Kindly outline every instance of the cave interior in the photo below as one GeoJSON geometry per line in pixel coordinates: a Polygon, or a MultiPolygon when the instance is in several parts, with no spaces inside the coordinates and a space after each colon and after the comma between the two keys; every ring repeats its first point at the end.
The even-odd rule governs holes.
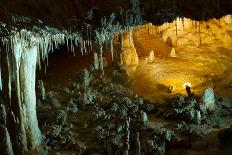
{"type": "Polygon", "coordinates": [[[226,0],[111,0],[6,0],[0,0],[0,155],[45,155],[49,154],[62,155],[108,155],[186,155],[190,154],[205,155],[231,155],[232,147],[232,0],[226,0]]]}

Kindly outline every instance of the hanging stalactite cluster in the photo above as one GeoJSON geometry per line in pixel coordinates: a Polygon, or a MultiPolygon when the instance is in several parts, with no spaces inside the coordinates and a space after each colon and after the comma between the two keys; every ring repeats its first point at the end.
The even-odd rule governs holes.
{"type": "Polygon", "coordinates": [[[42,143],[42,137],[38,125],[36,113],[36,96],[35,89],[36,69],[38,65],[41,69],[41,62],[48,62],[48,54],[58,48],[59,48],[59,45],[66,44],[70,51],[75,52],[75,47],[80,47],[81,54],[87,53],[87,47],[92,46],[90,40],[86,41],[78,32],[69,33],[66,31],[60,31],[56,29],[47,27],[44,28],[34,27],[33,31],[29,31],[25,29],[21,29],[20,31],[12,31],[10,35],[1,38],[1,60],[6,60],[0,63],[0,68],[4,67],[7,66],[6,72],[2,73],[0,69],[0,79],[0,91],[3,87],[7,89],[3,91],[9,93],[1,96],[8,96],[8,99],[4,99],[2,105],[7,110],[6,122],[8,122],[11,117],[13,120],[14,128],[10,128],[7,123],[4,125],[5,131],[9,131],[10,139],[15,139],[17,142],[12,142],[15,153],[19,151],[23,154],[29,150],[38,150],[38,149],[42,143]],[[15,131],[17,131],[16,137],[13,138],[15,131]]]}

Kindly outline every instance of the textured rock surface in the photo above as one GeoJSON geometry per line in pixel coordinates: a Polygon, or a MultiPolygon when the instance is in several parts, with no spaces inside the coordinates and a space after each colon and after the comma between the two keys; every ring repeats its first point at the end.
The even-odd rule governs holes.
{"type": "Polygon", "coordinates": [[[134,46],[134,43],[132,35],[132,30],[128,30],[130,31],[125,31],[121,33],[121,51],[120,56],[121,64],[128,66],[129,65],[137,65],[139,61],[138,56],[138,55],[134,46]]]}
{"type": "Polygon", "coordinates": [[[215,99],[214,90],[211,88],[209,88],[205,90],[203,94],[203,99],[204,107],[209,110],[211,111],[215,111],[216,106],[215,99]]]}

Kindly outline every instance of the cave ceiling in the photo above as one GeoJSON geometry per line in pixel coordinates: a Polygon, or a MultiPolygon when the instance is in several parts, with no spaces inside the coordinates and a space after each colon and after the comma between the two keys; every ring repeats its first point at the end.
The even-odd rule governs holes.
{"type": "MultiPolygon", "coordinates": [[[[137,1],[135,0],[0,0],[0,20],[8,25],[13,25],[16,23],[12,23],[12,17],[29,17],[33,21],[39,20],[43,22],[44,25],[50,25],[48,26],[64,29],[75,28],[80,29],[83,27],[83,23],[86,23],[90,25],[94,28],[101,26],[101,18],[110,16],[110,14],[115,13],[117,21],[123,25],[125,22],[126,14],[127,10],[131,8],[132,1],[137,1]]],[[[224,15],[232,13],[232,0],[144,0],[140,2],[140,6],[142,18],[145,22],[150,22],[157,26],[166,22],[170,22],[177,17],[185,17],[190,18],[196,20],[207,20],[211,18],[219,18],[224,15]]],[[[27,23],[20,23],[24,26],[28,27],[27,23]]],[[[29,22],[33,24],[33,22],[29,22]]]]}

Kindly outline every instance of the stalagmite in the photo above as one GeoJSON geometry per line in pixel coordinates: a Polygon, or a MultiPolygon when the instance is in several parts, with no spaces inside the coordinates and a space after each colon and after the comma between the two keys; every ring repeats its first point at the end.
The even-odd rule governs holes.
{"type": "Polygon", "coordinates": [[[132,31],[131,29],[129,32],[130,33],[124,32],[123,32],[119,35],[121,35],[121,47],[120,60],[121,64],[126,65],[124,66],[133,65],[137,65],[139,61],[138,59],[138,55],[134,46],[132,31]]]}
{"type": "Polygon", "coordinates": [[[41,99],[44,100],[45,100],[46,96],[46,94],[44,84],[42,80],[39,80],[38,83],[39,94],[38,94],[41,99]]]}
{"type": "Polygon", "coordinates": [[[93,58],[93,66],[95,70],[98,70],[99,68],[99,63],[98,54],[95,52],[94,51],[93,58]]]}
{"type": "MultiPolygon", "coordinates": [[[[28,46],[23,49],[21,57],[20,74],[20,88],[23,106],[24,116],[25,125],[27,137],[27,139],[31,139],[28,141],[31,142],[31,147],[32,151],[34,149],[41,144],[41,134],[38,126],[38,122],[36,114],[36,99],[35,88],[36,68],[37,52],[38,48],[36,44],[36,40],[31,40],[31,42],[28,46]]],[[[31,38],[34,39],[36,38],[31,38]]]]}
{"type": "Polygon", "coordinates": [[[151,50],[148,55],[148,62],[150,63],[154,61],[154,52],[155,51],[151,50]]]}
{"type": "Polygon", "coordinates": [[[170,55],[172,57],[176,57],[176,53],[174,48],[172,48],[170,55]]]}
{"type": "Polygon", "coordinates": [[[110,47],[111,57],[113,61],[114,52],[113,41],[113,40],[114,39],[110,38],[110,47]]]}
{"type": "Polygon", "coordinates": [[[0,148],[1,152],[2,150],[1,154],[6,155],[14,155],[11,142],[8,130],[7,129],[7,128],[2,125],[0,125],[0,145],[1,143],[0,148]]]}

